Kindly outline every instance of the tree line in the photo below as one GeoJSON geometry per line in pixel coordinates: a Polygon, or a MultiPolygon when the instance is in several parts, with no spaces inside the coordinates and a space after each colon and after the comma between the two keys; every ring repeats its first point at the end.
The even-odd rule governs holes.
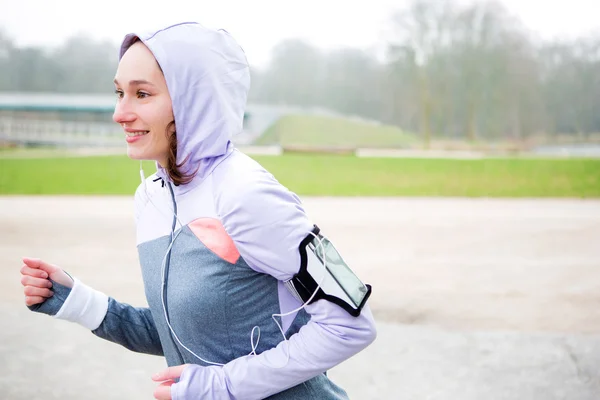
{"type": "MultiPolygon", "coordinates": [[[[585,139],[600,129],[600,65],[600,36],[595,35],[565,40],[547,41],[537,40],[525,26],[497,1],[488,1],[466,5],[450,0],[415,0],[407,7],[390,16],[391,37],[385,46],[385,57],[379,58],[367,51],[355,48],[326,51],[301,40],[284,40],[273,49],[270,62],[263,68],[252,68],[253,79],[250,101],[263,103],[325,108],[330,110],[399,126],[406,130],[420,132],[427,143],[432,137],[461,138],[472,140],[523,139],[539,135],[570,135],[585,139]]],[[[0,32],[0,91],[45,91],[69,93],[108,93],[113,90],[112,79],[116,66],[117,47],[114,43],[96,41],[86,37],[71,37],[59,48],[17,47],[6,32],[0,32]]]]}

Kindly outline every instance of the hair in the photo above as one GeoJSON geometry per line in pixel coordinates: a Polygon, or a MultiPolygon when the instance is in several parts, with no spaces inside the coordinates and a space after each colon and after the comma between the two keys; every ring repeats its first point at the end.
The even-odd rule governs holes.
{"type": "Polygon", "coordinates": [[[176,131],[170,132],[171,128],[176,124],[173,120],[166,126],[166,134],[168,138],[168,145],[169,143],[168,151],[167,162],[165,167],[169,176],[175,185],[177,186],[189,183],[194,177],[196,172],[184,173],[180,170],[190,157],[189,155],[179,164],[177,164],[177,138],[176,131]]]}

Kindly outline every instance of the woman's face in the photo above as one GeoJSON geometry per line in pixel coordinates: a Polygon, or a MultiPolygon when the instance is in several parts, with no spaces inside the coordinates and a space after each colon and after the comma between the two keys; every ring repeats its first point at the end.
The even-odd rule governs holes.
{"type": "Polygon", "coordinates": [[[127,144],[127,153],[130,158],[138,160],[155,160],[165,168],[169,149],[168,135],[172,134],[174,127],[167,133],[167,125],[174,120],[171,100],[163,74],[152,53],[142,42],[138,41],[128,48],[119,63],[114,82],[118,99],[112,119],[123,127],[127,144]]]}

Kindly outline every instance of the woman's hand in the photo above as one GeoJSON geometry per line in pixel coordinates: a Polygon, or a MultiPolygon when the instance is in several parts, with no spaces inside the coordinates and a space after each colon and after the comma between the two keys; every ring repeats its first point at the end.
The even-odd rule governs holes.
{"type": "Polygon", "coordinates": [[[176,379],[180,378],[184,370],[190,365],[187,364],[171,367],[170,367],[163,371],[152,376],[152,380],[159,382],[163,382],[155,389],[154,394],[155,399],[160,400],[172,400],[171,387],[175,382],[175,378],[176,379]]]}
{"type": "Polygon", "coordinates": [[[30,306],[41,303],[54,294],[51,289],[52,285],[51,280],[71,288],[73,287],[73,280],[60,268],[54,265],[45,262],[39,259],[25,257],[23,260],[24,264],[21,269],[21,282],[24,287],[25,301],[26,305],[30,306]]]}

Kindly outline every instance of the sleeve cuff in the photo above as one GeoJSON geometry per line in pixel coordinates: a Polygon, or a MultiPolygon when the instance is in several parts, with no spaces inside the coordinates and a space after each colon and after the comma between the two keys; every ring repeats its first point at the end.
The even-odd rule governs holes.
{"type": "Polygon", "coordinates": [[[108,295],[93,289],[86,285],[76,278],[74,278],[74,285],[68,297],[54,318],[75,322],[90,330],[94,330],[98,328],[106,315],[108,308],[108,295]]]}

